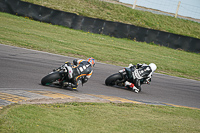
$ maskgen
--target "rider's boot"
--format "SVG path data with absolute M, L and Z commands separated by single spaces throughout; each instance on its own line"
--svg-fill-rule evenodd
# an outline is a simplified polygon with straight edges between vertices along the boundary
M 68 86 L 72 88 L 72 90 L 77 90 L 77 85 L 76 85 L 72 83 L 68 83 Z
M 136 88 L 134 84 L 127 81 L 125 82 L 125 86 L 130 86 L 128 87 L 132 88 L 132 90 L 136 93 L 140 92 L 139 91 L 139 89 L 137 89 L 137 86 Z
M 71 86 L 73 90 L 77 90 L 77 85 L 76 85 L 72 83 Z

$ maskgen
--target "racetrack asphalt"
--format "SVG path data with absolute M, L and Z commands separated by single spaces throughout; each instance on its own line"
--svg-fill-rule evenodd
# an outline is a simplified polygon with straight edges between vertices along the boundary
M 138 94 L 124 88 L 111 87 L 105 85 L 105 79 L 112 74 L 116 73 L 123 67 L 101 63 L 97 62 L 94 68 L 94 72 L 91 78 L 87 83 L 82 86 L 80 84 L 77 91 L 73 91 L 69 89 L 65 88 L 60 88 L 55 86 L 47 87 L 40 84 L 41 79 L 54 69 L 62 65 L 66 60 L 71 62 L 74 58 L 65 56 L 21 48 L 0 44 L 0 109 L 7 105 L 14 103 L 44 103 L 67 102 L 75 101 L 80 102 L 117 102 L 121 103 L 125 102 L 146 104 L 163 105 L 173 106 L 178 107 L 182 107 L 195 108 L 200 109 L 200 82 L 193 80 L 175 77 L 162 74 L 154 73 L 152 80 L 151 85 L 142 85 L 142 91 Z

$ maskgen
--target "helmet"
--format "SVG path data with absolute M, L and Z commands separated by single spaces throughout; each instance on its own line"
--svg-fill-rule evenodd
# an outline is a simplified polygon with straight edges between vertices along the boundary
M 86 60 L 92 65 L 93 68 L 95 64 L 95 59 L 91 57 Z
M 153 73 L 157 68 L 157 67 L 154 63 L 150 63 L 149 65 Z
M 74 59 L 73 62 L 73 64 L 77 66 L 78 62 L 77 64 L 78 60 L 76 59 Z

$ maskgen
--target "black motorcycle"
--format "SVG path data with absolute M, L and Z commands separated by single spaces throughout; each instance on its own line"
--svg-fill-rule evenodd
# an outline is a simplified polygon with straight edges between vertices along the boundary
M 71 70 L 69 66 L 67 69 L 67 66 L 66 68 L 64 64 L 63 66 L 59 67 L 59 68 L 54 70 L 44 77 L 42 78 L 41 83 L 41 84 L 46 86 L 49 85 L 58 85 L 63 87 L 67 87 L 69 86 L 71 82 L 70 73 L 72 73 L 72 68 Z
M 119 71 L 119 72 L 114 74 L 110 76 L 105 80 L 105 84 L 108 86 L 115 86 L 113 85 L 120 86 L 124 86 L 126 81 L 128 81 L 134 84 L 137 88 L 137 90 L 138 88 L 140 93 L 141 89 L 141 85 L 144 84 L 150 84 L 150 80 L 152 80 L 142 75 L 148 75 L 149 73 L 147 74 L 144 69 L 145 68 L 140 68 L 140 71 L 137 70 L 135 66 L 133 67 L 125 67 L 124 69 L 120 70 Z M 140 74 L 138 73 L 142 71 L 144 73 Z M 128 86 L 127 87 L 128 89 L 132 89 Z

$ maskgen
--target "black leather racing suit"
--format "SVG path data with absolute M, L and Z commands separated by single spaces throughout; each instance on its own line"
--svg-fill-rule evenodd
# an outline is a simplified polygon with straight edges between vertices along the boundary
M 77 88 L 79 83 L 83 83 L 82 84 L 86 83 L 91 76 L 93 72 L 91 64 L 87 61 L 83 60 L 77 60 L 77 65 L 73 65 L 72 68 L 73 72 L 72 85 L 71 87 L 74 89 L 76 89 Z
M 133 76 L 133 80 L 136 79 L 137 79 L 141 80 L 142 84 L 143 82 L 147 82 L 148 79 L 150 82 L 152 74 L 152 70 L 151 70 L 150 66 L 149 66 L 145 64 L 138 65 L 138 63 L 136 67 L 136 68 L 133 73 L 134 73 Z

